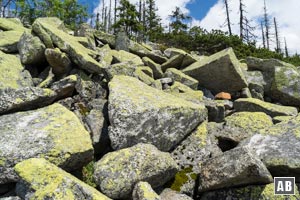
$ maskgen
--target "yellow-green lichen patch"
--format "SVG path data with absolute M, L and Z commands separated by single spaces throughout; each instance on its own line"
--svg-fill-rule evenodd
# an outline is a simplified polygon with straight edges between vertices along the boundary
M 24 27 L 23 26 L 21 21 L 19 20 L 21 19 L 15 18 L 0 18 L 0 30 L 7 31 L 22 31 L 29 30 Z
M 185 184 L 192 180 L 196 181 L 197 175 L 193 172 L 193 168 L 191 167 L 187 168 L 186 168 L 176 173 L 174 182 L 172 183 L 171 188 L 171 189 L 179 192 L 181 191 L 181 187 Z
M 5 32 L 0 32 L 0 50 L 11 52 L 11 51 L 8 50 L 11 48 L 17 49 L 17 45 L 23 33 L 24 32 L 16 31 L 3 31 Z
M 75 188 L 80 188 L 84 195 L 94 197 L 90 199 L 101 199 L 99 200 L 109 199 L 95 189 L 87 185 L 76 178 L 60 169 L 54 165 L 43 159 L 32 158 L 19 163 L 15 166 L 15 170 L 18 174 L 20 178 L 28 184 L 30 189 L 34 191 L 30 199 L 36 199 L 40 200 L 49 198 L 58 199 L 76 199 L 76 193 Z
M 17 56 L 13 55 L 6 54 L 1 51 L 0 52 L 0 90 L 3 89 L 7 88 L 16 89 L 23 87 L 31 86 L 31 84 L 27 81 L 26 81 L 22 75 L 24 68 L 21 63 L 19 58 Z
M 0 166 L 4 166 L 6 162 L 6 159 L 4 158 L 0 158 Z M 1 154 L 1 150 L 0 152 Z
M 195 140 L 199 141 L 199 148 L 204 148 L 206 145 L 207 136 L 208 132 L 207 127 L 207 121 L 204 122 L 200 125 L 197 127 L 196 131 L 192 133 L 191 137 L 195 138 Z
M 159 199 L 159 198 L 158 194 L 155 193 L 151 187 L 151 185 L 146 182 L 139 182 L 138 185 L 139 188 L 137 188 L 142 194 L 143 199 L 151 200 L 155 200 Z
M 254 133 L 262 129 L 272 126 L 273 124 L 271 117 L 264 113 L 260 112 L 237 112 L 239 113 L 234 113 L 234 114 L 230 116 L 225 118 L 226 126 L 240 128 L 248 131 L 249 130 Z

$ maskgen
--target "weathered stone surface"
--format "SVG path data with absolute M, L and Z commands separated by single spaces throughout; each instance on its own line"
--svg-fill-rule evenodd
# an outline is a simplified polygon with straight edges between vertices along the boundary
M 253 112 L 263 112 L 271 116 L 271 117 L 280 116 L 296 116 L 298 113 L 297 109 L 293 107 L 286 106 L 282 106 L 266 102 L 262 101 L 258 99 L 250 98 L 240 98 L 234 102 L 234 107 L 236 111 L 240 112 L 244 111 Z
M 163 73 L 161 67 L 162 66 L 158 64 L 153 61 L 149 58 L 147 57 L 143 57 L 142 59 L 145 65 L 149 66 L 152 69 L 153 73 L 155 79 L 159 79 L 163 77 Z
M 201 91 L 197 91 L 193 90 L 189 87 L 179 82 L 175 81 L 172 86 L 171 86 L 165 90 L 164 91 L 169 93 L 180 98 L 184 99 L 188 101 L 190 101 L 194 103 L 202 103 L 203 96 L 203 92 Z
M 56 82 L 55 82 L 51 85 L 51 89 L 57 93 L 56 100 L 66 98 L 72 96 L 73 93 L 75 89 L 75 85 L 77 84 L 77 76 L 75 75 L 70 75 Z
M 251 148 L 262 161 L 266 166 L 273 176 L 279 176 L 283 177 L 287 176 L 296 177 L 296 182 L 300 182 L 300 153 L 299 126 L 292 123 L 287 122 L 283 122 L 273 126 L 262 131 L 262 134 L 257 134 L 246 140 L 241 143 L 240 146 L 245 146 Z M 299 122 L 299 118 L 297 121 Z
M 57 48 L 55 49 L 46 49 L 45 51 L 45 55 L 48 62 L 52 69 L 53 74 L 54 74 L 59 77 L 63 76 L 71 70 L 71 62 L 69 58 L 66 54 L 62 52 Z
M 143 82 L 148 85 L 151 86 L 153 85 L 155 81 L 153 77 L 153 73 L 150 67 L 144 66 L 139 66 L 141 67 L 137 67 L 134 74 L 135 74 L 135 78 L 136 77 Z
M 213 190 L 238 186 L 256 184 L 267 184 L 273 182 L 273 178 L 267 169 L 261 161 L 247 148 L 237 148 L 226 152 L 224 154 L 208 160 L 202 164 L 199 176 L 200 183 L 199 184 L 198 192 Z
M 137 68 L 137 66 L 130 62 L 122 62 L 124 63 L 119 63 L 111 65 L 106 68 L 106 72 L 108 80 L 114 79 L 113 78 L 113 77 L 119 75 L 123 75 L 128 76 L 135 77 L 135 72 Z
M 105 67 L 109 66 L 109 64 L 110 66 L 113 60 L 113 57 L 111 51 L 111 47 L 110 49 L 109 45 L 104 45 L 103 47 L 99 48 L 97 48 L 97 53 L 99 57 L 99 62 Z
M 164 52 L 165 55 L 169 58 L 171 58 L 177 55 L 185 55 L 188 53 L 184 51 L 185 50 L 174 48 L 167 48 Z
M 113 62 L 116 63 L 129 62 L 129 61 L 135 65 L 139 66 L 140 65 L 144 65 L 144 64 L 141 58 L 138 56 L 123 50 L 118 51 L 114 50 L 111 50 L 111 53 L 113 57 Z
M 195 104 L 184 100 L 150 87 L 134 78 L 125 76 L 115 76 L 109 84 L 110 95 L 109 96 L 109 116 L 111 125 L 109 130 L 109 134 L 113 148 L 118 149 L 128 147 L 141 142 L 154 144 L 159 150 L 168 151 L 173 147 L 195 128 L 207 117 L 207 112 L 204 106 L 200 104 Z
M 278 116 L 273 118 L 273 123 L 276 124 L 284 121 L 288 121 L 293 119 L 295 117 L 291 116 Z
M 247 66 L 248 64 L 248 69 L 252 71 L 254 70 L 258 70 L 263 72 L 267 72 L 273 70 L 275 66 L 292 66 L 292 65 L 276 59 L 263 59 L 252 57 L 247 57 L 246 60 Z
M 204 100 L 203 102 L 208 111 L 208 121 L 213 122 L 222 122 L 224 120 L 225 116 L 225 112 L 226 110 L 224 104 L 216 101 L 208 100 Z
M 18 89 L 24 87 L 29 87 L 33 86 L 32 79 L 28 71 L 25 70 L 20 61 L 20 60 L 17 56 L 13 55 L 6 54 L 1 51 L 0 52 L 0 90 L 3 90 L 9 88 L 14 89 Z
M 0 21 L 0 29 L 4 31 L 13 31 L 11 30 L 18 31 L 24 31 L 27 29 L 25 28 L 24 28 L 21 22 L 18 18 L 1 18 Z
M 15 90 L 9 89 L 1 91 L 0 92 L 0 114 L 19 111 L 29 110 L 38 108 L 49 105 L 55 100 L 57 93 L 49 89 L 44 89 L 36 87 L 26 87 L 19 89 Z
M 32 24 L 33 31 L 39 36 L 46 46 L 48 48 L 53 48 L 53 44 L 59 48 L 62 51 L 68 54 L 68 55 L 75 64 L 81 68 L 88 71 L 92 73 L 104 73 L 104 66 L 99 63 L 89 55 L 93 55 L 93 52 L 85 47 L 79 43 L 75 37 L 68 34 L 63 31 L 58 27 L 63 23 L 59 19 L 55 18 L 39 18 Z
M 154 188 L 161 186 L 164 184 L 174 176 L 178 169 L 175 161 L 171 158 L 170 154 L 158 151 L 157 148 L 150 144 L 138 144 L 132 147 L 120 150 L 106 154 L 102 159 L 95 164 L 95 168 L 94 177 L 97 184 L 104 194 L 114 199 L 124 198 L 129 197 L 135 184 L 140 181 L 146 181 Z
M 184 56 L 185 55 L 178 54 L 180 55 L 177 55 L 171 58 L 166 62 L 161 65 L 162 71 L 164 72 L 169 68 L 173 68 L 180 69 Z
M 20 182 L 18 183 L 17 190 L 18 195 L 25 199 L 86 199 L 109 200 L 109 198 L 102 194 L 94 188 L 86 184 L 75 177 L 59 168 L 53 164 L 44 159 L 32 158 L 27 160 L 26 160 L 19 163 L 15 166 L 15 170 L 20 178 Z
M 117 32 L 116 36 L 115 45 L 115 49 L 118 50 L 129 51 L 129 47 L 130 41 L 123 27 L 122 26 L 118 32 Z
M 263 185 L 251 186 L 227 189 L 208 192 L 207 192 L 202 195 L 201 196 L 200 200 L 205 200 L 222 199 L 239 200 L 237 199 L 250 200 L 263 200 L 267 199 L 278 200 L 297 200 L 299 196 L 299 191 L 297 187 L 296 188 L 295 195 L 287 196 L 279 195 L 275 195 L 274 192 L 274 188 L 275 186 L 272 182 L 271 184 Z
M 174 68 L 170 68 L 168 69 L 167 69 L 164 75 L 164 77 L 167 77 L 172 78 L 173 81 L 177 81 L 180 82 L 185 85 L 190 87 L 191 88 L 195 90 L 197 90 L 199 82 L 195 79 L 191 77 L 186 75 L 179 70 L 178 70 Z
M 45 56 L 45 51 L 46 47 L 45 46 L 37 36 L 34 36 L 28 32 L 24 32 L 21 37 L 18 43 L 18 48 L 20 56 L 21 62 L 26 65 L 33 65 L 42 63 L 46 61 Z
M 300 106 L 300 96 L 299 92 L 300 88 L 300 75 L 295 67 L 291 66 L 287 67 L 280 67 L 276 66 L 275 68 L 274 66 L 274 77 L 273 82 L 271 88 L 271 97 L 277 101 L 285 105 L 296 106 Z
M 204 87 L 210 90 L 215 93 L 222 92 L 236 92 L 246 87 L 247 87 L 247 82 L 241 69 L 239 65 L 239 62 L 236 57 L 231 47 L 215 54 L 200 61 L 196 62 L 184 69 L 182 71 L 186 74 L 194 78 L 199 81 L 199 85 Z
M 135 186 L 133 190 L 133 192 L 132 199 L 135 200 L 161 200 L 161 199 L 158 194 L 154 191 L 149 183 L 145 182 L 138 182 Z
M 23 33 L 24 32 L 18 31 L 3 31 L 5 32 L 0 32 L 0 50 L 7 53 L 14 53 L 18 52 L 18 50 L 17 46 L 20 39 Z
M 162 193 L 160 195 L 161 200 L 192 200 L 192 198 L 184 194 L 182 194 L 168 188 L 166 189 L 164 189 Z
M 2 200 L 22 200 L 20 197 L 16 196 L 11 196 L 9 197 L 4 197 L 0 198 Z
M 93 150 L 91 141 L 88 133 L 81 124 L 77 117 L 71 112 L 64 107 L 58 104 L 54 104 L 50 106 L 36 110 L 0 116 L 0 144 L 1 148 L 0 155 L 0 184 L 17 181 L 17 177 L 13 169 L 14 165 L 21 161 L 35 157 L 42 157 L 59 166 L 67 170 L 74 170 L 81 167 L 92 159 L 93 159 Z

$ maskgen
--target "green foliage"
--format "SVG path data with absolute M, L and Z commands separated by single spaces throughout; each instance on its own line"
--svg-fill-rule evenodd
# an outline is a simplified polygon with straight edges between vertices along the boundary
M 82 176 L 83 182 L 84 182 L 91 186 L 95 188 L 97 186 L 93 177 L 94 169 L 94 164 L 95 162 L 93 161 L 91 162 L 87 165 L 83 167 L 82 172 Z
M 85 21 L 88 15 L 87 12 L 87 7 L 84 6 L 77 3 L 77 0 L 62 0 L 64 1 L 58 0 L 17 0 L 16 3 L 18 9 L 16 9 L 16 13 L 22 20 L 27 22 L 31 24 L 36 18 L 41 17 L 57 17 L 64 21 L 68 28 L 75 29 L 77 25 Z
M 171 189 L 179 192 L 181 191 L 181 187 L 190 180 L 196 180 L 197 176 L 193 171 L 192 167 L 188 167 L 176 173 L 174 182 L 172 183 L 171 188 Z
M 188 27 L 187 24 L 184 23 L 184 21 L 191 19 L 191 17 L 186 15 L 182 13 L 179 7 L 176 7 L 175 9 L 170 16 L 170 17 L 172 21 L 170 25 L 173 31 L 171 31 L 175 34 L 181 33 L 182 31 L 186 31 Z

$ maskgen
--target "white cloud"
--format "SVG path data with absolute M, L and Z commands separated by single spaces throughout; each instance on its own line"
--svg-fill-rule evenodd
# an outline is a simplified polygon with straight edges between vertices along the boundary
M 281 38 L 281 46 L 284 47 L 283 38 L 286 37 L 287 42 L 289 50 L 293 53 L 300 50 L 300 30 L 299 21 L 297 17 L 297 13 L 299 9 L 300 5 L 300 0 L 266 0 L 267 7 L 270 18 L 273 23 L 273 17 L 276 17 L 279 29 L 279 34 Z M 221 27 L 224 23 L 226 19 L 225 8 L 224 10 L 223 0 L 219 0 L 209 11 L 205 17 L 205 18 L 200 21 L 200 26 L 205 28 L 209 30 L 213 29 L 217 29 Z M 261 17 L 263 13 L 263 0 L 244 0 L 245 8 L 247 12 L 246 14 L 249 19 L 253 21 L 253 25 L 257 27 L 255 34 L 261 36 L 260 23 L 257 19 Z M 230 17 L 233 24 L 232 28 L 234 33 L 237 34 L 239 33 L 239 12 L 238 14 L 239 6 L 239 0 L 229 0 L 229 5 L 231 10 Z M 220 29 L 227 31 L 227 27 L 224 26 Z M 275 31 L 272 26 L 271 31 L 273 35 Z M 274 47 L 274 42 L 272 42 L 272 47 Z M 262 40 L 259 38 L 260 42 Z M 261 45 L 261 42 L 258 43 Z

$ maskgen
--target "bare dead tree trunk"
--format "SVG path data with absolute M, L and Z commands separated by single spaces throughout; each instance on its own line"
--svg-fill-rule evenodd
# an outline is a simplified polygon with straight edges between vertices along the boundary
M 267 49 L 270 49 L 270 31 L 269 33 L 270 25 L 269 18 L 268 16 L 266 4 L 265 0 L 264 1 L 264 20 L 266 35 L 266 39 Z
M 279 36 L 278 28 L 276 19 L 274 16 L 274 24 L 275 30 L 276 44 L 276 51 L 277 53 L 281 53 L 280 41 Z
M 105 7 L 104 16 L 104 24 L 103 22 L 104 26 L 104 31 L 107 32 L 107 7 Z
M 285 56 L 288 57 L 289 57 L 288 49 L 286 39 L 284 36 L 285 48 Z
M 111 18 L 112 7 L 111 9 L 112 5 L 112 4 L 111 0 L 110 0 L 109 5 L 108 21 L 108 30 L 109 34 L 111 31 L 111 23 L 112 25 Z
M 239 0 L 240 4 L 239 8 L 240 14 L 240 39 L 243 40 L 244 38 L 244 23 L 243 25 L 244 15 L 243 17 L 244 11 L 243 6 L 244 6 L 242 2 L 242 0 Z
M 262 38 L 263 42 L 263 48 L 266 48 L 265 33 L 264 30 L 263 22 L 261 22 Z
M 224 0 L 225 5 L 226 9 L 227 20 L 227 24 L 230 37 L 232 35 L 231 24 L 230 20 L 229 11 L 228 0 Z

